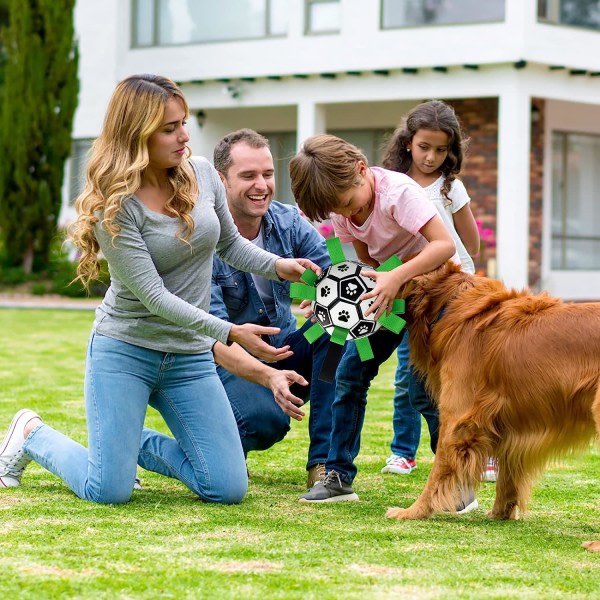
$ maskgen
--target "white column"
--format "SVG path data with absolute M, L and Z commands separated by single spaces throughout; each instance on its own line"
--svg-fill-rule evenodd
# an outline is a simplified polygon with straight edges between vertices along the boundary
M 307 137 L 317 134 L 325 132 L 326 125 L 325 120 L 325 110 L 323 105 L 316 104 L 311 101 L 299 102 L 297 109 L 297 144 L 298 148 Z
M 519 84 L 519 76 L 516 72 L 511 84 L 505 87 L 499 98 L 498 165 L 497 230 L 497 275 L 509 287 L 521 288 L 528 286 L 530 183 L 530 97 Z

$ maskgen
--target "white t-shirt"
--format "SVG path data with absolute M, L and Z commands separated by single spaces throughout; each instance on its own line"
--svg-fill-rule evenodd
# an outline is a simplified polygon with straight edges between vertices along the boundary
M 470 198 L 463 183 L 456 178 L 452 182 L 450 191 L 448 195 L 451 203 L 444 197 L 441 191 L 444 180 L 443 174 L 435 181 L 428 186 L 423 188 L 428 198 L 435 206 L 444 223 L 450 232 L 455 243 L 458 255 L 463 271 L 470 273 L 474 273 L 475 269 L 473 261 L 471 257 L 468 253 L 456 230 L 453 219 L 453 215 L 470 202 Z

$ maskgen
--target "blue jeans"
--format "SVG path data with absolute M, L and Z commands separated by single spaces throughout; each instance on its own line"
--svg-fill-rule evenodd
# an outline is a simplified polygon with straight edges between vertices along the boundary
M 393 416 L 393 424 L 394 436 L 390 447 L 393 454 L 414 460 L 420 442 L 421 426 L 421 415 L 413 407 L 409 398 L 409 386 L 410 376 L 408 335 L 405 335 L 397 350 L 398 363 L 395 375 L 395 392 L 393 400 L 394 411 Z
M 336 395 L 332 407 L 332 425 L 331 444 L 326 463 L 326 471 L 335 470 L 345 482 L 351 483 L 356 475 L 357 471 L 354 461 L 360 450 L 360 437 L 365 415 L 368 389 L 373 378 L 377 375 L 380 365 L 388 359 L 401 342 L 405 332 L 404 328 L 399 335 L 383 329 L 369 337 L 374 356 L 370 361 L 361 361 L 354 341 L 348 342 L 336 373 Z
M 329 448 L 331 431 L 331 408 L 335 392 L 335 385 L 319 380 L 319 374 L 329 345 L 329 336 L 322 336 L 311 345 L 302 334 L 313 324 L 308 320 L 304 325 L 286 338 L 283 345 L 289 344 L 294 354 L 289 359 L 270 365 L 276 368 L 294 370 L 310 381 L 308 387 L 296 386 L 292 388 L 293 393 L 306 401 L 310 399 L 309 433 L 310 441 L 307 464 L 307 469 L 326 460 Z M 250 451 L 267 449 L 284 438 L 290 427 L 290 419 L 276 403 L 270 390 L 236 376 L 219 366 L 217 371 L 227 393 L 236 420 L 245 455 Z
M 409 376 L 409 393 L 410 403 L 413 409 L 419 412 L 425 419 L 427 423 L 430 435 L 430 446 L 433 453 L 436 453 L 439 436 L 439 412 L 436 404 L 425 388 L 424 382 L 411 366 Z
M 189 355 L 165 353 L 140 347 L 92 332 L 86 358 L 85 395 L 88 435 L 88 449 L 45 424 L 38 426 L 27 438 L 24 447 L 25 452 L 46 469 L 57 475 L 81 498 L 100 503 L 123 503 L 130 500 L 138 462 L 144 468 L 179 480 L 206 502 L 237 503 L 243 499 L 247 488 L 247 471 L 236 425 L 226 394 L 216 372 L 212 353 Z M 148 404 L 159 411 L 174 436 L 168 436 L 143 427 Z

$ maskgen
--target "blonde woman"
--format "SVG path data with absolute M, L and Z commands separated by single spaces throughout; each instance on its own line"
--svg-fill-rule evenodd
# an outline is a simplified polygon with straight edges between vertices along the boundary
M 215 169 L 204 159 L 190 159 L 187 128 L 188 106 L 179 88 L 169 79 L 153 75 L 130 76 L 118 84 L 107 109 L 103 129 L 92 149 L 85 190 L 77 201 L 78 216 L 70 235 L 81 253 L 77 276 L 87 285 L 97 274 L 100 251 L 109 263 L 111 285 L 97 312 L 86 356 L 85 395 L 88 430 L 88 449 L 43 423 L 35 412 L 25 409 L 16 415 L 0 448 L 0 483 L 6 487 L 19 486 L 22 472 L 31 459 L 62 478 L 77 496 L 97 503 L 125 503 L 131 496 L 138 462 L 146 469 L 178 479 L 206 502 L 240 503 L 247 489 L 247 471 L 235 419 L 215 368 L 212 346 L 237 343 L 259 358 L 271 361 L 287 355 L 287 348 L 273 348 L 259 336 L 276 334 L 279 329 L 254 325 L 233 325 L 208 314 L 213 251 L 237 268 L 275 279 L 298 280 L 305 268 L 319 269 L 308 260 L 282 259 L 255 246 L 239 234 L 228 211 L 224 190 Z M 143 428 L 148 403 L 160 412 L 174 437 Z

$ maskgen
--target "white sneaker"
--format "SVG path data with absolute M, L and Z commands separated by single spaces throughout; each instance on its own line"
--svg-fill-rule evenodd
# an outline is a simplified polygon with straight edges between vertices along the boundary
M 16 414 L 11 422 L 5 437 L 0 446 L 0 488 L 19 487 L 23 471 L 32 459 L 23 452 L 23 447 L 25 439 L 23 434 L 25 427 L 30 420 L 39 417 L 36 413 L 28 409 L 23 409 L 16 413 Z
M 381 473 L 409 474 L 417 468 L 416 461 L 400 456 L 392 454 L 386 460 L 386 465 L 382 468 Z
M 482 480 L 488 482 L 497 482 L 498 470 L 494 458 L 489 458 L 485 469 L 482 475 Z

